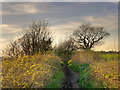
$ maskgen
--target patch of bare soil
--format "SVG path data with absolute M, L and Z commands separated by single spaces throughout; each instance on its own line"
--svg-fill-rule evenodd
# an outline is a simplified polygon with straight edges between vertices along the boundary
M 63 87 L 61 88 L 79 88 L 78 85 L 78 80 L 79 74 L 70 69 L 67 65 L 63 68 L 63 71 L 65 75 L 64 82 L 62 83 Z

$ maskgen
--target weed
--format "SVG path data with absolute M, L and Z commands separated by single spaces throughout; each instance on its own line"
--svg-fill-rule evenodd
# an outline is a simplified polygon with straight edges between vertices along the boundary
M 45 88 L 61 88 L 61 84 L 62 86 L 61 81 L 62 83 L 64 76 L 64 72 L 63 74 L 62 70 L 61 70 L 55 74 L 51 79 L 48 85 L 45 86 Z
M 46 82 L 50 81 L 50 80 L 53 76 L 55 73 L 59 71 L 59 68 L 61 68 L 61 64 L 62 62 L 59 57 L 55 56 L 47 55 L 42 55 L 38 54 L 40 55 L 29 56 L 25 56 L 23 57 L 19 56 L 18 58 L 11 61 L 9 59 L 3 60 L 2 65 L 2 73 L 3 77 L 2 82 L 3 88 L 27 88 L 25 87 L 33 88 L 37 88 L 44 87 L 45 84 L 46 86 Z

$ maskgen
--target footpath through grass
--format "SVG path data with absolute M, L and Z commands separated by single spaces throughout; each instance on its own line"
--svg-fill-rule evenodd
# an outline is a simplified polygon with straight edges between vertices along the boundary
M 72 63 L 69 67 L 75 72 L 79 73 L 80 77 L 79 75 L 78 82 L 79 88 L 103 88 L 104 87 L 102 82 L 99 81 L 99 83 L 95 83 L 98 82 L 96 78 L 95 77 L 91 75 L 91 69 L 89 65 L 90 64 L 82 64 L 76 63 Z

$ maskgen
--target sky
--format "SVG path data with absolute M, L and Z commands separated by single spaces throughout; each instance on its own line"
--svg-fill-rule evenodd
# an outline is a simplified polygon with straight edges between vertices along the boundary
M 104 40 L 105 43 L 102 45 L 97 46 L 93 49 L 96 50 L 100 50 L 98 51 L 105 50 L 105 51 L 112 50 L 118 50 L 118 4 L 115 2 L 2 2 L 2 12 L 0 12 L 0 13 L 2 16 L 2 23 L 0 26 L 2 26 L 2 38 L 0 38 L 0 42 L 1 40 L 2 42 L 0 45 L 2 44 L 2 48 L 3 50 L 10 41 L 18 39 L 20 36 L 21 38 L 20 31 L 21 31 L 23 26 L 26 26 L 32 23 L 33 21 L 38 20 L 48 20 L 49 24 L 49 27 L 50 31 L 54 33 L 54 43 L 58 43 L 66 39 L 66 35 L 67 36 L 73 32 L 77 27 L 85 23 L 92 24 L 90 25 L 97 26 L 103 26 L 107 32 L 108 31 L 110 34 L 111 35 Z M 13 1 L 15 0 L 10 0 Z M 55 0 L 51 0 L 53 1 Z

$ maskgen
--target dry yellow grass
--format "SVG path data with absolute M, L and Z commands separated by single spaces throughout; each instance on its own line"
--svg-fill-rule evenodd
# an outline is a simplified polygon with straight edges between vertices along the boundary
M 84 63 L 82 64 L 86 63 L 90 63 L 88 64 L 96 62 L 95 61 L 95 60 L 99 61 L 99 53 L 97 53 L 93 51 L 89 51 L 85 50 L 86 51 L 76 51 L 74 55 L 72 56 L 72 60 L 75 61 L 79 62 L 80 63 Z
M 118 73 L 118 54 L 110 54 L 108 55 L 107 53 L 107 58 L 104 53 L 104 55 L 93 51 L 78 51 L 76 52 L 75 53 L 72 58 L 72 60 L 76 62 L 76 61 L 80 63 L 81 64 L 89 64 L 89 65 L 91 68 L 91 73 L 92 77 L 95 77 L 96 79 L 96 85 L 96 87 L 98 83 L 99 84 L 99 82 L 97 82 L 98 81 L 103 82 L 105 89 L 106 87 L 111 88 L 118 88 L 119 85 L 120 87 L 120 82 L 118 81 L 118 77 L 120 77 L 120 75 Z M 101 57 L 102 55 L 102 59 Z
M 12 60 L 3 60 L 2 65 L 2 76 L 3 74 L 2 83 L 2 87 L 5 88 L 21 88 L 19 87 L 24 88 L 28 87 L 31 88 L 38 88 L 42 87 L 48 83 L 50 79 L 58 70 L 61 66 L 61 62 L 60 58 L 56 56 L 46 55 L 47 56 L 41 55 L 36 55 L 32 56 L 28 56 L 20 57 L 19 55 L 18 59 L 15 59 L 11 61 Z
M 118 78 L 118 61 L 116 60 L 112 60 L 108 61 L 102 61 L 98 63 L 94 63 L 93 65 L 90 65 L 93 72 L 92 71 L 92 75 L 96 77 L 97 79 L 102 80 L 103 83 L 105 87 L 112 88 L 118 88 L 119 83 Z

